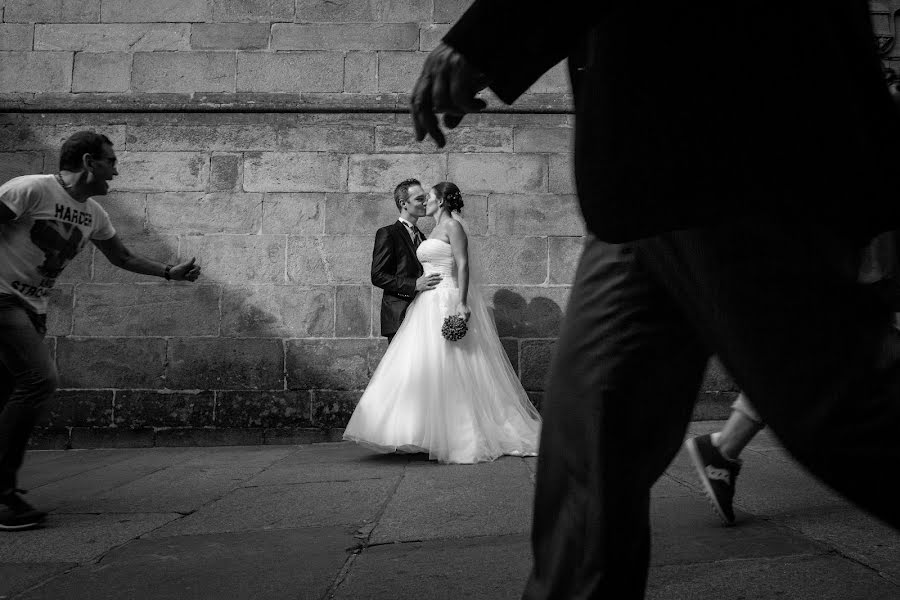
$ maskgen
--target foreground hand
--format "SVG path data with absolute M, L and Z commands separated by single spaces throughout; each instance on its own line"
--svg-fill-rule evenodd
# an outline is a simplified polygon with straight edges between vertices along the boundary
M 190 259 L 190 260 L 177 265 L 173 266 L 169 274 L 171 280 L 178 281 L 195 281 L 199 276 L 201 270 L 200 266 L 195 265 L 195 258 Z
M 411 112 L 417 141 L 423 141 L 427 135 L 431 136 L 439 147 L 443 147 L 446 141 L 435 114 L 444 113 L 444 125 L 449 129 L 455 128 L 460 122 L 465 114 L 482 110 L 486 106 L 486 102 L 474 96 L 488 84 L 485 76 L 471 66 L 462 54 L 442 42 L 430 53 L 425 62 L 421 73 L 414 87 L 411 98 Z
M 425 274 L 418 278 L 416 282 L 416 291 L 424 291 L 431 290 L 441 282 L 442 276 L 437 273 L 433 273 L 429 274 Z
M 466 303 L 458 303 L 456 310 L 457 314 L 467 321 L 469 320 L 471 314 L 471 310 Z

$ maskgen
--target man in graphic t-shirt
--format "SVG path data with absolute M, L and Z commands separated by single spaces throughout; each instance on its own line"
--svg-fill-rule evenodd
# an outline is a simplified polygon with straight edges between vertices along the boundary
M 133 272 L 178 280 L 196 281 L 200 270 L 193 259 L 177 265 L 166 265 L 130 252 L 118 237 L 106 211 L 91 197 L 107 195 L 108 183 L 117 173 L 113 144 L 105 135 L 83 130 L 71 136 L 62 144 L 58 174 L 18 176 L 0 186 L 0 531 L 27 529 L 41 523 L 47 514 L 33 508 L 21 498 L 16 487 L 16 474 L 22 463 L 27 442 L 42 409 L 57 387 L 56 368 L 44 343 L 48 296 L 66 265 L 90 242 L 94 243 L 114 265 Z

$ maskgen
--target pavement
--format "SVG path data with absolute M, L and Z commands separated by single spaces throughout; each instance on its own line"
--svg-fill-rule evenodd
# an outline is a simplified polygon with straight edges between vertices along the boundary
M 347 442 L 301 446 L 117 449 L 29 452 L 21 481 L 30 502 L 52 512 L 44 529 L 0 534 L 0 598 L 31 599 L 375 599 L 518 599 L 530 567 L 529 531 L 536 459 L 506 457 L 491 463 L 463 466 L 438 465 L 420 456 L 376 455 Z M 800 469 L 765 431 L 744 452 L 745 465 L 738 481 L 738 526 L 722 527 L 704 497 L 683 451 L 652 491 L 653 546 L 647 598 L 658 600 L 722 598 L 736 599 L 895 600 L 900 598 L 900 535 L 854 509 Z M 721 422 L 693 423 L 692 433 L 714 431 Z

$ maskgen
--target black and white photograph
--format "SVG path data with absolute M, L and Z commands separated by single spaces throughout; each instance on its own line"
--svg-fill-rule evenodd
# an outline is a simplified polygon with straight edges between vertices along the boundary
M 0 600 L 900 600 L 900 502 L 893 486 L 900 469 L 900 152 L 900 0 L 709 2 L 538 0 L 0 0 Z

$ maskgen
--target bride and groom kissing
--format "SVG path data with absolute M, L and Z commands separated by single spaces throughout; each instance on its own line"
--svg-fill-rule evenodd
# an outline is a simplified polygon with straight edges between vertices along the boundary
M 501 344 L 491 313 L 472 279 L 468 228 L 461 214 L 465 202 L 458 187 L 452 182 L 439 183 L 426 192 L 419 180 L 407 179 L 396 186 L 393 196 L 400 218 L 376 232 L 371 271 L 372 283 L 383 290 L 381 309 L 381 331 L 390 343 L 345 429 L 343 437 L 378 452 L 425 453 L 441 463 L 468 464 L 493 460 L 503 455 L 534 456 L 537 452 L 541 420 L 517 377 Z M 464 318 L 468 329 L 463 337 L 452 341 L 441 334 L 441 327 L 448 315 Z M 415 224 L 423 216 L 434 218 L 434 227 L 428 239 Z

